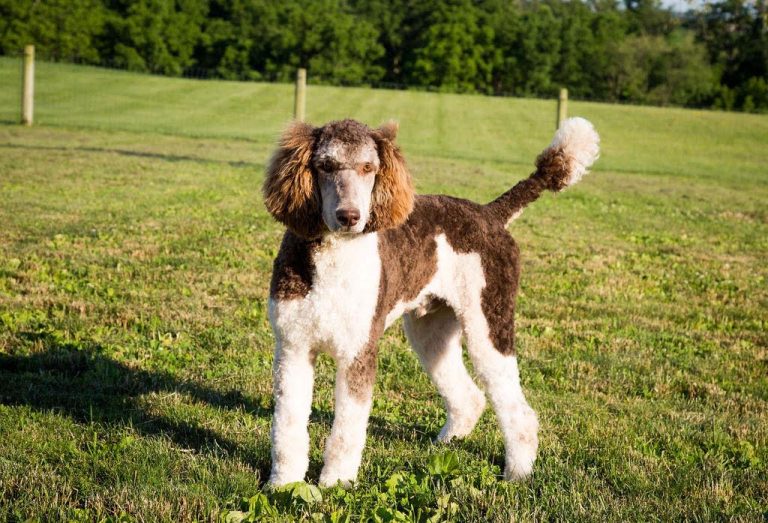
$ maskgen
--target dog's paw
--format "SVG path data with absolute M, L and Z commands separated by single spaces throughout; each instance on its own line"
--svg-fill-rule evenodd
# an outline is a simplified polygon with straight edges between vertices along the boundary
M 327 473 L 323 470 L 319 479 L 319 485 L 324 488 L 333 487 L 338 485 L 345 489 L 348 489 L 352 487 L 356 478 L 342 478 L 337 476 L 339 475 L 332 473 Z
M 272 474 L 269 479 L 266 485 L 267 488 L 273 490 L 279 489 L 287 485 L 288 485 L 305 481 L 303 477 L 290 477 Z
M 511 459 L 508 457 L 505 467 L 504 476 L 505 480 L 510 481 L 519 481 L 524 479 L 531 475 L 536 457 L 536 451 L 534 450 L 531 452 L 520 453 Z
M 519 435 L 513 447 L 507 450 L 504 476 L 507 481 L 518 481 L 526 478 L 533 472 L 533 465 L 536 459 L 538 446 L 538 438 L 536 432 L 534 431 L 528 433 Z
M 437 442 L 446 443 L 455 438 L 462 438 L 471 433 L 485 409 L 486 403 L 485 395 L 481 391 L 477 390 L 462 408 L 463 409 L 448 413 L 448 419 L 436 439 Z

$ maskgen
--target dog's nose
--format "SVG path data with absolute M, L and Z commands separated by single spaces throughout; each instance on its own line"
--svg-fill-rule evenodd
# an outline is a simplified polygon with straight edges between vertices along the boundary
M 357 224 L 360 218 L 360 214 L 359 210 L 355 209 L 341 209 L 336 212 L 337 219 L 341 225 L 348 227 L 355 226 L 353 225 Z

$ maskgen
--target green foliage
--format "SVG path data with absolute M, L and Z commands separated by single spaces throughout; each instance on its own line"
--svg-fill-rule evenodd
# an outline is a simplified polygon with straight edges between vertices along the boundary
M 101 40 L 102 56 L 108 56 L 117 66 L 136 71 L 148 71 L 177 76 L 194 63 L 192 58 L 194 51 L 201 37 L 201 24 L 207 13 L 207 2 L 196 0 L 181 0 L 174 2 L 163 0 L 141 0 L 134 2 L 115 2 L 107 20 Z
M 39 54 L 54 60 L 80 60 L 90 63 L 98 63 L 102 58 L 97 49 L 96 40 L 104 31 L 104 22 L 107 11 L 100 0 L 51 0 L 43 2 L 32 0 L 0 0 L 0 54 L 15 54 L 20 52 L 26 44 L 34 43 Z
M 295 0 L 288 2 L 281 2 L 277 28 L 272 28 L 271 48 L 265 69 L 270 78 L 284 80 L 293 78 L 296 67 L 306 67 L 319 82 L 361 84 L 378 81 L 384 71 L 374 65 L 384 51 L 376 41 L 377 33 L 371 24 L 352 15 L 342 0 L 303 1 Z
M 493 39 L 493 30 L 482 26 L 477 12 L 473 9 L 470 0 L 460 1 L 436 5 L 429 18 L 426 29 L 415 44 L 414 61 L 409 80 L 416 84 L 439 87 L 444 90 L 455 92 L 471 92 L 477 89 L 484 90 L 490 83 L 491 64 L 487 62 L 485 53 Z
M 308 68 L 311 82 L 340 85 L 375 85 L 435 89 L 439 91 L 550 97 L 562 86 L 568 87 L 573 97 L 584 99 L 763 111 L 768 110 L 761 82 L 768 80 L 768 37 L 765 1 L 720 0 L 683 15 L 665 9 L 659 0 L 625 0 L 622 6 L 612 1 L 510 1 L 432 0 L 416 2 L 405 0 L 288 0 L 277 2 L 266 0 L 88 0 L 43 2 L 0 0 L 0 53 L 17 53 L 25 43 L 36 43 L 42 56 L 57 60 L 76 60 L 174 76 L 203 74 L 228 79 L 291 81 L 298 66 Z
M 722 71 L 720 93 L 715 102 L 715 107 L 728 108 L 740 108 L 746 111 L 768 111 L 768 105 L 762 93 L 762 88 L 758 83 L 768 81 L 768 5 L 765 0 L 750 2 L 743 0 L 721 0 L 716 2 L 705 3 L 699 16 L 692 19 L 689 25 L 695 28 L 699 40 L 704 43 L 708 51 L 710 62 Z
M 715 73 L 705 60 L 703 48 L 694 42 L 691 35 L 686 33 L 676 33 L 667 38 L 659 36 L 633 35 L 621 42 L 613 51 L 612 70 L 613 91 L 612 98 L 618 101 L 633 101 L 657 105 L 683 105 L 709 99 L 716 88 Z
M 445 452 L 447 453 L 433 455 L 430 459 L 426 470 L 433 476 L 448 476 L 457 474 L 460 470 L 459 460 L 457 454 L 454 452 Z

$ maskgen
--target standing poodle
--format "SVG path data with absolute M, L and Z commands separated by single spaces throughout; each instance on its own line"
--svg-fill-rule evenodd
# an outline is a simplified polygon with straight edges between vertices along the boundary
M 272 467 L 270 483 L 275 486 L 303 480 L 308 467 L 309 437 L 307 426 L 311 408 L 315 358 L 322 351 L 336 360 L 335 417 L 325 449 L 320 485 L 354 482 L 361 461 L 376 371 L 377 340 L 396 319 L 403 316 L 406 335 L 443 398 L 448 418 L 438 436 L 440 442 L 469 434 L 485 408 L 485 396 L 467 372 L 462 359 L 462 335 L 477 374 L 494 407 L 505 440 L 505 479 L 514 480 L 530 475 L 536 455 L 538 422 L 521 389 L 514 343 L 514 310 L 519 277 L 519 250 L 505 227 L 545 190 L 558 191 L 579 181 L 598 156 L 599 137 L 588 121 L 576 117 L 565 121 L 549 146 L 538 156 L 535 173 L 486 205 L 443 195 L 415 196 L 409 171 L 395 140 L 397 126 L 391 123 L 375 129 L 353 120 L 334 121 L 319 128 L 296 122 L 286 130 L 269 164 L 263 189 L 267 210 L 287 227 L 274 267 L 270 288 L 269 315 L 276 339 L 274 366 L 275 409 L 272 430 Z

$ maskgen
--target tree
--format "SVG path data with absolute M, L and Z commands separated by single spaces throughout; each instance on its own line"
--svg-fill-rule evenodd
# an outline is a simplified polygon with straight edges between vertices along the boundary
M 712 63 L 718 64 L 723 68 L 722 80 L 725 85 L 732 88 L 745 84 L 750 78 L 768 78 L 768 28 L 766 24 L 766 0 L 747 2 L 743 0 L 722 0 L 705 6 L 695 21 L 698 39 L 706 45 Z
M 194 50 L 201 37 L 201 26 L 209 9 L 205 0 L 178 0 L 174 2 L 162 0 L 141 0 L 135 1 L 119 0 L 109 3 L 110 13 L 107 19 L 105 30 L 101 38 L 101 46 L 105 55 L 110 56 L 116 65 L 132 70 L 153 72 L 177 76 L 194 64 L 193 57 Z
M 350 7 L 341 0 L 293 0 L 280 3 L 276 15 L 275 26 L 266 29 L 261 37 L 265 39 L 264 69 L 267 78 L 281 80 L 292 78 L 297 67 L 307 68 L 315 81 L 331 83 L 358 84 L 378 80 L 383 74 L 383 69 L 376 63 L 384 51 L 377 41 L 377 32 L 371 24 L 354 16 Z
M 34 44 L 38 53 L 43 57 L 54 60 L 75 60 L 96 63 L 100 61 L 100 56 L 94 44 L 95 37 L 103 30 L 105 10 L 98 0 L 51 0 L 44 2 L 29 0 L 0 0 L 0 53 L 6 54 L 19 52 L 27 44 Z
M 648 93 L 643 101 L 657 105 L 670 105 L 699 106 L 708 102 L 717 86 L 717 74 L 708 62 L 705 47 L 694 41 L 694 35 L 688 31 L 677 30 L 660 42 L 658 55 L 654 57 L 653 64 L 648 76 Z
M 660 0 L 624 0 L 626 15 L 629 24 L 628 28 L 630 32 L 643 35 L 668 35 L 679 25 L 678 21 L 670 9 L 665 9 L 662 5 Z
M 560 54 L 552 72 L 554 83 L 568 87 L 569 91 L 574 97 L 583 98 L 592 98 L 595 85 L 595 79 L 603 75 L 593 73 L 600 63 L 596 61 L 596 54 L 600 53 L 596 46 L 596 38 L 590 23 L 596 17 L 586 4 L 579 2 L 552 2 L 551 8 L 560 22 Z
M 531 9 L 525 12 L 521 19 L 520 29 L 514 48 L 507 50 L 515 56 L 516 70 L 514 74 L 514 93 L 521 95 L 553 95 L 557 87 L 553 82 L 553 73 L 560 56 L 561 42 L 559 37 L 560 29 L 560 23 L 555 16 L 550 6 L 544 4 L 538 5 L 534 4 Z
M 277 29 L 280 4 L 266 0 L 214 0 L 209 5 L 209 14 L 202 26 L 202 33 L 195 54 L 195 61 L 198 66 L 210 70 L 215 70 L 218 76 L 229 79 L 252 79 L 257 80 L 263 78 L 271 48 L 270 42 Z
M 480 26 L 478 13 L 468 0 L 459 0 L 452 2 L 445 2 L 437 6 L 430 16 L 428 28 L 416 44 L 415 57 L 410 71 L 409 80 L 420 85 L 437 86 L 443 89 L 456 92 L 472 92 L 476 90 L 484 90 L 491 85 L 491 64 L 488 59 L 488 49 L 494 40 L 492 28 Z
M 706 60 L 706 53 L 702 46 L 695 43 L 691 34 L 680 30 L 667 38 L 649 35 L 633 35 L 624 40 L 615 50 L 612 62 L 613 97 L 617 100 L 660 105 L 699 105 L 711 97 L 716 85 L 714 72 Z

